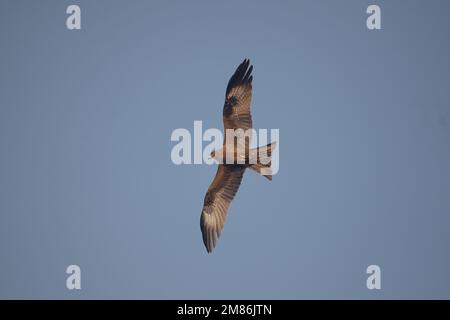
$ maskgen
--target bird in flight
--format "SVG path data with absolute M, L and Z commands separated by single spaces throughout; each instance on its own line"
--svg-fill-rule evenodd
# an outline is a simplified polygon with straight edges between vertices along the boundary
M 253 69 L 249 60 L 245 59 L 238 67 L 228 82 L 223 110 L 223 125 L 226 132 L 222 148 L 211 153 L 211 157 L 219 163 L 216 175 L 206 193 L 200 220 L 200 225 L 204 244 L 208 253 L 212 252 L 216 245 L 224 226 L 229 206 L 238 190 L 242 180 L 244 173 L 247 168 L 257 172 L 272 181 L 271 169 L 272 151 L 277 144 L 272 143 L 262 147 L 250 149 L 250 144 L 252 124 L 251 108 Z M 246 132 L 244 136 L 237 134 L 230 139 L 227 133 L 231 130 L 235 132 Z

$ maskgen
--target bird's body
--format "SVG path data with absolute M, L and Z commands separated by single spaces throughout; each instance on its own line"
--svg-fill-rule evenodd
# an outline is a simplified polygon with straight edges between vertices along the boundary
M 211 153 L 211 157 L 219 163 L 216 175 L 208 189 L 204 199 L 204 204 L 200 221 L 200 225 L 203 237 L 203 241 L 208 252 L 211 252 L 216 245 L 217 241 L 224 226 L 229 206 L 238 190 L 246 169 L 248 168 L 261 174 L 270 180 L 272 179 L 270 168 L 272 151 L 275 146 L 274 143 L 258 148 L 250 149 L 252 122 L 251 110 L 252 82 L 253 77 L 251 73 L 253 68 L 247 58 L 238 67 L 228 82 L 223 113 L 224 128 L 227 132 L 222 148 Z M 227 136 L 230 131 L 239 133 L 232 136 Z

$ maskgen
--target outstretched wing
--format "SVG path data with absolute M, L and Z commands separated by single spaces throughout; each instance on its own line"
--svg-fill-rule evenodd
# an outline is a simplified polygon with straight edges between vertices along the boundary
M 227 86 L 225 102 L 223 110 L 223 121 L 225 129 L 234 129 L 241 128 L 245 131 L 250 128 L 252 128 L 251 105 L 252 91 L 252 76 L 251 74 L 253 67 L 248 59 L 245 59 L 238 67 L 230 79 Z
M 235 165 L 219 165 L 216 175 L 209 188 L 205 196 L 203 209 L 201 214 L 200 225 L 203 237 L 203 241 L 208 252 L 211 252 L 216 245 L 216 243 L 224 226 L 228 208 L 236 193 L 237 192 L 243 177 L 245 170 L 245 166 Z

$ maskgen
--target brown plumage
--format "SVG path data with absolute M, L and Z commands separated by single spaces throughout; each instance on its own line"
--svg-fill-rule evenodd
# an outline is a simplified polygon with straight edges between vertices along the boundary
M 203 237 L 204 244 L 208 252 L 212 252 L 223 229 L 230 204 L 238 190 L 242 180 L 245 170 L 249 168 L 263 175 L 270 180 L 272 179 L 271 173 L 261 172 L 262 169 L 269 169 L 271 164 L 271 155 L 275 144 L 273 143 L 263 147 L 250 150 L 249 147 L 250 139 L 245 143 L 244 164 L 237 164 L 236 145 L 231 145 L 237 141 L 226 141 L 226 135 L 224 135 L 224 141 L 223 148 L 218 152 L 214 152 L 210 155 L 218 160 L 222 160 L 223 163 L 218 165 L 218 169 L 215 177 L 208 189 L 204 199 L 204 206 L 201 214 L 200 225 Z M 244 131 L 252 128 L 251 104 L 252 92 L 252 84 L 253 76 L 251 75 L 253 68 L 250 64 L 249 60 L 245 59 L 238 67 L 230 79 L 226 89 L 225 101 L 223 109 L 223 119 L 224 129 L 243 129 Z M 226 152 L 228 144 L 228 150 L 232 149 L 234 160 L 229 164 L 218 156 L 219 154 L 223 157 Z M 262 158 L 257 151 L 264 151 Z

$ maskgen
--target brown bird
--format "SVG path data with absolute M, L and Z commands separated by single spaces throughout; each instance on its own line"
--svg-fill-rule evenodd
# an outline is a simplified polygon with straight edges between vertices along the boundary
M 262 147 L 253 149 L 249 148 L 252 130 L 246 131 L 252 128 L 251 104 L 252 92 L 252 74 L 253 67 L 246 58 L 238 67 L 228 82 L 223 110 L 223 120 L 224 128 L 227 133 L 224 137 L 223 148 L 212 152 L 211 156 L 219 163 L 216 175 L 205 195 L 203 209 L 201 214 L 200 223 L 204 244 L 209 254 L 213 250 L 224 226 L 228 209 L 241 183 L 244 173 L 247 168 L 255 171 L 271 180 L 272 176 L 270 171 L 272 151 L 275 146 L 275 142 Z M 227 139 L 227 135 L 231 128 L 234 132 L 244 131 L 251 132 L 244 136 L 237 134 L 231 139 Z

